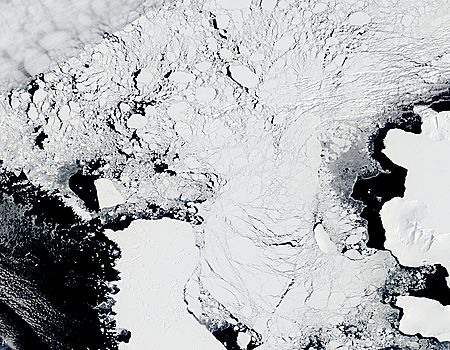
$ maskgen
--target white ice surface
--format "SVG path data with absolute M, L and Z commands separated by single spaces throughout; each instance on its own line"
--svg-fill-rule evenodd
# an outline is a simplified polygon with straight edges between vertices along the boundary
M 349 20 L 350 24 L 358 26 L 365 25 L 369 23 L 371 19 L 370 20 L 370 16 L 367 13 L 359 11 L 353 13 L 349 16 Z
M 321 224 L 318 224 L 314 230 L 314 236 L 318 246 L 320 250 L 326 254 L 337 254 L 337 250 L 336 246 L 331 240 L 328 234 L 325 230 Z
M 414 266 L 440 263 L 450 272 L 450 222 L 449 218 L 450 198 L 450 112 L 437 113 L 429 109 L 421 109 L 420 113 L 423 119 L 422 133 L 417 135 L 397 129 L 390 130 L 385 139 L 386 148 L 384 152 L 393 162 L 408 169 L 405 185 L 406 188 L 404 198 L 395 198 L 385 204 L 380 213 L 386 233 L 385 247 L 391 250 L 403 265 Z M 420 333 L 425 336 L 434 336 L 441 340 L 450 340 L 450 308 L 442 306 L 439 302 L 423 298 L 402 297 L 398 300 L 397 305 L 404 308 L 404 316 L 401 321 L 400 328 L 404 333 L 411 334 Z
M 419 266 L 425 263 L 431 264 L 440 263 L 450 271 L 450 220 L 448 220 L 450 203 L 450 112 L 436 113 L 428 109 L 420 112 L 423 118 L 422 133 L 417 135 L 397 129 L 390 130 L 387 135 L 385 141 L 386 148 L 384 152 L 393 162 L 404 167 L 408 170 L 405 184 L 406 190 L 403 198 L 395 198 L 384 205 L 380 213 L 386 233 L 386 240 L 385 247 L 391 250 L 403 265 Z
M 116 188 L 114 184 L 110 179 L 101 178 L 94 181 L 94 184 L 96 188 L 99 205 L 100 209 L 117 206 L 124 203 L 125 201 L 124 197 L 121 194 Z
M 129 343 L 120 343 L 119 350 L 223 350 L 223 347 L 204 326 L 200 325 L 189 313 L 183 299 L 184 286 L 198 262 L 198 250 L 195 245 L 194 237 L 191 226 L 186 223 L 168 219 L 154 221 L 135 220 L 125 231 L 107 231 L 107 235 L 121 247 L 122 255 L 117 264 L 121 279 L 118 284 L 120 290 L 115 299 L 117 303 L 114 307 L 118 327 L 130 330 L 132 335 Z
M 232 77 L 234 80 L 243 86 L 249 88 L 256 87 L 259 81 L 258 82 L 258 78 L 256 75 L 250 68 L 243 65 L 232 65 L 229 69 Z
M 391 306 L 379 303 L 376 288 L 383 285 L 394 262 L 387 252 L 368 252 L 357 248 L 358 242 L 366 239 L 366 234 L 355 234 L 360 218 L 350 209 L 344 207 L 333 185 L 352 186 L 334 179 L 343 156 L 352 147 L 348 160 L 354 167 L 364 149 L 368 134 L 389 111 L 407 96 L 415 99 L 450 75 L 449 30 L 449 8 L 446 1 L 424 4 L 417 8 L 408 0 L 392 3 L 341 1 L 208 1 L 184 0 L 143 17 L 117 34 L 117 40 L 108 39 L 50 74 L 29 103 L 27 94 L 17 90 L 2 107 L 0 157 L 7 168 L 25 172 L 32 182 L 52 190 L 61 190 L 61 170 L 80 159 L 88 160 L 101 154 L 111 156 L 108 166 L 114 168 L 121 149 L 134 155 L 126 163 L 120 179 L 127 198 L 137 205 L 146 201 L 167 208 L 175 208 L 185 200 L 205 200 L 198 208 L 205 222 L 194 230 L 201 250 L 198 266 L 190 280 L 199 280 L 214 299 L 241 321 L 259 332 L 265 342 L 261 349 L 290 350 L 313 334 L 329 334 L 334 343 L 352 341 L 352 349 L 365 349 L 369 340 L 375 348 L 386 348 L 388 342 L 405 338 L 392 331 L 387 320 Z M 106 119 L 112 115 L 127 121 L 132 105 L 131 97 L 144 101 L 155 99 L 156 105 L 145 108 L 146 126 L 130 131 L 126 123 L 116 122 L 117 133 L 107 126 Z M 344 254 L 325 254 L 317 243 L 313 229 L 320 216 L 329 237 L 341 245 L 349 237 L 349 250 Z M 367 339 L 346 338 L 335 325 L 366 319 Z M 166 160 L 177 175 L 155 174 L 148 162 L 154 152 L 163 155 L 169 150 Z M 35 146 L 33 129 L 41 125 L 48 136 L 44 151 Z M 191 310 L 214 314 L 211 305 L 199 305 L 196 293 L 187 303 Z M 69 119 L 61 120 L 57 113 L 68 102 L 75 106 Z M 217 16 L 219 28 L 226 27 L 227 33 L 213 28 L 211 15 Z M 207 85 L 215 90 L 214 100 L 201 89 Z M 358 11 L 369 15 L 369 22 L 354 17 Z M 140 137 L 142 145 L 130 140 L 132 131 Z M 232 67 L 248 67 L 242 76 Z M 69 83 L 73 73 L 77 76 L 75 87 Z M 135 82 L 133 78 L 137 69 L 142 69 Z
M 404 313 L 400 323 L 400 330 L 407 334 L 416 334 L 418 333 L 425 337 L 435 337 L 441 341 L 450 341 L 450 306 L 443 306 L 437 301 L 425 298 L 420 298 L 408 296 L 398 297 L 396 305 L 402 308 Z

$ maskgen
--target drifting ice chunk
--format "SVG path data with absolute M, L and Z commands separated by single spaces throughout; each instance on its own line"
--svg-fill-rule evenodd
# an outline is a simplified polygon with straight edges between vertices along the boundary
M 191 82 L 196 78 L 191 73 L 187 72 L 180 71 L 176 71 L 170 75 L 169 80 L 170 80 L 177 83 L 187 83 Z
M 251 71 L 248 67 L 241 65 L 233 65 L 235 66 L 230 66 L 229 69 L 231 76 L 236 82 L 245 87 L 250 88 L 258 86 L 259 80 L 255 73 Z
M 318 224 L 314 230 L 314 233 L 315 239 L 318 245 L 320 250 L 324 252 L 326 254 L 336 254 L 337 250 L 336 246 L 331 240 L 328 234 L 325 230 L 321 224 Z
M 126 201 L 125 200 L 115 187 L 112 181 L 108 179 L 101 178 L 94 181 L 95 186 L 97 191 L 97 195 L 100 209 L 112 207 L 122 204 Z
M 195 94 L 197 101 L 205 103 L 211 102 L 215 98 L 216 94 L 216 93 L 215 89 L 209 86 L 201 86 L 203 87 L 198 87 Z
M 132 115 L 131 115 L 127 122 L 127 126 L 128 128 L 139 129 L 144 128 L 147 122 L 147 118 L 145 116 L 138 114 L 134 114 Z
M 241 332 L 238 333 L 237 342 L 238 344 L 241 349 L 247 349 L 248 345 L 249 344 L 251 340 L 251 336 L 249 334 Z
M 349 17 L 349 21 L 351 25 L 356 25 L 361 26 L 370 23 L 371 19 L 369 15 L 367 13 L 363 12 L 353 12 Z
M 225 9 L 232 10 L 242 9 L 249 8 L 251 3 L 251 0 L 221 0 L 219 1 L 218 2 L 219 6 Z

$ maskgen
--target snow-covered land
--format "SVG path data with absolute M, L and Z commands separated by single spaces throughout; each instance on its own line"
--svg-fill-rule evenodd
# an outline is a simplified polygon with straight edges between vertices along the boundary
M 5 7 L 4 23 L 12 22 L 7 52 L 0 73 L 21 85 L 0 95 L 0 157 L 5 168 L 60 199 L 86 221 L 92 220 L 117 231 L 107 231 L 123 252 L 116 265 L 122 275 L 116 306 L 118 327 L 131 329 L 130 343 L 123 349 L 176 348 L 211 349 L 222 346 L 282 350 L 322 348 L 346 350 L 403 348 L 420 349 L 445 349 L 445 344 L 433 339 L 405 335 L 401 329 L 416 330 L 407 313 L 398 330 L 399 312 L 382 298 L 398 294 L 407 297 L 410 289 L 423 285 L 422 274 L 407 275 L 390 252 L 367 247 L 367 226 L 360 216 L 362 205 L 350 197 L 356 178 L 376 176 L 381 170 L 370 153 L 370 137 L 389 120 L 399 117 L 406 109 L 446 89 L 450 72 L 450 8 L 447 1 L 424 2 L 402 0 L 391 2 L 264 0 L 179 0 L 160 3 L 81 1 L 82 9 L 73 10 L 63 2 L 47 11 L 35 10 L 44 35 L 30 34 L 15 28 L 15 14 Z M 447 147 L 447 113 L 436 115 L 424 109 L 424 133 L 418 136 L 391 131 L 387 140 L 387 155 L 409 169 L 405 197 L 388 202 L 382 209 L 388 247 L 405 266 L 439 262 L 446 267 L 447 204 L 446 161 L 436 162 Z M 76 173 L 86 182 L 82 199 L 68 184 Z M 85 33 L 90 44 L 73 51 L 72 39 L 83 40 Z M 97 36 L 98 23 L 111 23 L 106 35 Z M 86 203 L 97 192 L 99 211 Z M 86 20 L 80 24 L 69 24 L 66 14 Z M 64 25 L 81 30 L 62 32 Z M 57 25 L 45 27 L 47 16 Z M 142 5 L 147 11 L 131 11 Z M 400 282 L 393 282 L 394 271 Z

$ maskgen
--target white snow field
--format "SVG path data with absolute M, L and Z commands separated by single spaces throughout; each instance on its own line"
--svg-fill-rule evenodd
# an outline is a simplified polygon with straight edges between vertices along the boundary
M 121 246 L 122 256 L 118 262 L 117 267 L 121 272 L 121 279 L 117 286 L 121 289 L 117 295 L 114 310 L 117 314 L 116 322 L 119 328 L 123 327 L 131 331 L 131 338 L 129 343 L 120 343 L 119 350 L 171 350 L 175 349 L 198 350 L 202 349 L 215 350 L 223 349 L 222 345 L 202 326 L 187 312 L 187 307 L 184 301 L 184 285 L 194 270 L 199 258 L 192 229 L 189 224 L 169 219 L 151 221 L 135 220 L 131 226 L 123 231 L 108 231 L 108 236 Z
M 80 165 L 101 158 L 105 164 L 98 170 L 120 193 L 97 214 L 101 218 L 129 213 L 172 217 L 185 222 L 175 231 L 172 221 L 133 223 L 129 229 L 110 234 L 119 244 L 124 254 L 118 265 L 123 277 L 122 292 L 118 294 L 117 317 L 120 327 L 132 329 L 132 340 L 145 348 L 177 342 L 175 333 L 186 335 L 181 348 L 214 349 L 217 343 L 209 333 L 227 325 L 244 325 L 239 333 L 239 342 L 260 341 L 259 350 L 287 350 L 309 348 L 349 350 L 396 348 L 430 349 L 431 340 L 405 336 L 392 325 L 398 312 L 387 303 L 382 303 L 379 291 L 398 264 L 390 252 L 366 248 L 367 231 L 349 197 L 357 175 L 375 168 L 367 152 L 367 140 L 386 120 L 399 115 L 402 106 L 414 103 L 446 86 L 450 72 L 450 8 L 447 1 L 387 1 L 207 0 L 181 0 L 156 6 L 132 22 L 44 74 L 33 94 L 24 85 L 0 96 L 0 158 L 6 168 L 25 175 L 45 190 L 56 191 L 69 203 L 83 204 L 66 185 L 67 179 Z M 424 225 L 398 259 L 417 265 L 421 260 L 446 262 L 441 254 L 447 230 L 443 219 L 428 226 L 423 210 L 445 216 L 446 201 L 435 191 L 432 197 L 411 198 L 403 216 Z M 433 186 L 441 174 L 425 174 L 422 164 L 419 171 Z M 48 135 L 41 148 L 36 146 L 36 129 Z M 45 67 L 37 58 L 38 67 L 25 65 L 28 74 L 35 74 Z M 127 13 L 112 5 L 109 18 Z M 439 247 L 426 237 L 432 235 L 443 243 Z M 16 59 L 5 72 L 14 72 Z
M 419 298 L 408 296 L 402 296 L 398 298 L 396 305 L 402 308 L 404 313 L 402 318 L 400 321 L 400 330 L 408 334 L 415 334 L 419 333 L 425 337 L 435 337 L 441 341 L 450 341 L 450 332 L 449 328 L 450 320 L 450 307 L 446 306 L 444 307 L 437 301 L 425 298 Z
M 386 240 L 385 247 L 390 250 L 399 260 L 401 264 L 409 266 L 420 266 L 426 264 L 441 264 L 450 272 L 450 221 L 448 220 L 450 207 L 450 112 L 435 112 L 430 109 L 421 108 L 417 111 L 423 119 L 422 134 L 412 134 L 398 129 L 390 130 L 385 139 L 386 148 L 384 152 L 393 162 L 408 169 L 405 185 L 406 189 L 404 198 L 395 198 L 385 204 L 380 213 L 386 233 Z M 411 334 L 419 333 L 425 336 L 433 336 L 443 341 L 450 341 L 450 307 L 442 305 L 436 301 L 420 298 L 404 297 L 396 304 L 401 307 L 405 306 L 404 315 L 399 328 L 406 333 Z

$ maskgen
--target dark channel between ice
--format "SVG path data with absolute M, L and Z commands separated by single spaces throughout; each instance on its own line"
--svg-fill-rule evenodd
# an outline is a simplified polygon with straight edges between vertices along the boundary
M 352 194 L 353 198 L 365 204 L 360 216 L 367 221 L 368 240 L 366 245 L 370 248 L 385 250 L 385 234 L 380 215 L 380 210 L 385 203 L 395 197 L 403 197 L 405 192 L 405 184 L 407 169 L 395 164 L 383 153 L 384 146 L 384 140 L 389 130 L 398 129 L 417 134 L 421 133 L 421 118 L 410 108 L 405 108 L 398 119 L 388 122 L 375 133 L 369 142 L 369 150 L 373 159 L 379 163 L 381 170 L 379 174 L 367 178 L 359 177 L 355 183 Z M 381 289 L 382 301 L 388 303 L 393 307 L 400 310 L 400 319 L 404 313 L 395 304 L 396 297 L 400 295 L 408 295 L 436 300 L 443 305 L 450 305 L 450 291 L 446 279 L 448 272 L 443 266 L 438 264 L 430 266 L 416 267 L 407 267 L 398 263 L 398 271 L 392 271 L 385 286 Z M 425 105 L 437 112 L 450 110 L 450 90 L 419 104 Z M 423 338 L 420 334 L 416 335 Z
M 389 130 L 394 129 L 399 129 L 418 134 L 421 132 L 421 117 L 411 111 L 405 111 L 399 119 L 395 121 L 386 123 L 386 125 L 380 128 L 370 141 L 372 158 L 379 163 L 382 170 L 378 175 L 367 178 L 358 178 L 353 188 L 352 197 L 364 203 L 365 207 L 361 213 L 361 217 L 367 220 L 367 226 L 369 238 L 367 244 L 369 248 L 384 250 L 385 234 L 380 215 L 380 210 L 385 203 L 395 197 L 403 197 L 405 190 L 406 169 L 393 163 L 383 152 L 384 147 L 384 140 Z

